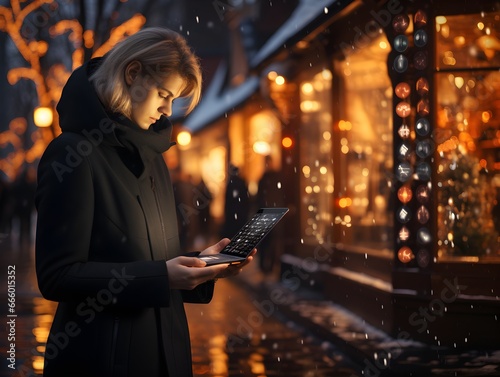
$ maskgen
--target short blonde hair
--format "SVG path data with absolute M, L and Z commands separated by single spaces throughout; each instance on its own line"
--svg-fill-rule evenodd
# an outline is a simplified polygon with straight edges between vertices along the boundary
M 99 98 L 108 109 L 114 112 L 118 112 L 130 117 L 132 108 L 131 97 L 125 79 L 125 71 L 130 62 L 137 61 L 141 66 L 141 75 L 150 76 L 155 80 L 160 83 L 173 74 L 177 74 L 186 81 L 186 86 L 179 96 L 191 98 L 187 107 L 187 113 L 191 112 L 200 100 L 202 76 L 199 61 L 188 45 L 185 39 L 177 33 L 169 29 L 157 27 L 143 29 L 125 39 L 106 54 L 101 65 L 90 78 L 94 85 Z

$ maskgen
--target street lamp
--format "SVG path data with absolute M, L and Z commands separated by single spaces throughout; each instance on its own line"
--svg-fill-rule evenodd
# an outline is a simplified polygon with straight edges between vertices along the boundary
M 53 126 L 53 120 L 54 116 L 52 107 L 40 106 L 35 108 L 33 116 L 35 125 L 40 128 L 41 133 L 43 138 L 47 143 L 56 136 Z
M 40 106 L 34 109 L 34 122 L 37 127 L 45 128 L 46 127 L 51 127 L 53 122 L 53 112 L 51 108 L 49 107 Z
M 189 145 L 191 141 L 191 134 L 187 131 L 181 131 L 177 136 L 177 142 L 180 146 L 184 147 Z

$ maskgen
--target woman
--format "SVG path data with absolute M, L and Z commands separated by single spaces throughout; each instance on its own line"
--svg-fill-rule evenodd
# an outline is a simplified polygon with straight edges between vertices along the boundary
M 171 115 L 173 101 L 180 97 L 189 97 L 189 112 L 200 99 L 201 79 L 199 63 L 181 36 L 167 29 L 151 28 L 138 32 L 119 44 L 104 57 L 92 60 L 74 72 L 68 80 L 57 108 L 62 132 L 47 148 L 39 165 L 36 201 L 38 216 L 36 247 L 36 264 L 39 287 L 45 298 L 59 302 L 45 351 L 45 376 L 149 376 L 183 377 L 192 375 L 190 343 L 183 302 L 207 303 L 211 300 L 215 279 L 237 274 L 245 264 L 235 266 L 219 265 L 207 267 L 195 254 L 181 255 L 171 180 L 162 155 L 172 144 L 170 140 L 172 127 L 167 117 Z M 201 254 L 217 253 L 229 242 L 226 238 L 205 250 Z

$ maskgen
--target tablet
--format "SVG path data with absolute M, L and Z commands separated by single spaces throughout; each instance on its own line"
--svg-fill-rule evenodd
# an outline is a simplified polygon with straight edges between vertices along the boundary
M 272 229 L 288 211 L 288 208 L 261 208 L 237 233 L 220 253 L 211 255 L 200 256 L 198 257 L 206 262 L 207 266 L 211 265 L 227 263 L 232 264 L 236 264 L 245 261 L 248 256 L 255 247 L 269 234 Z

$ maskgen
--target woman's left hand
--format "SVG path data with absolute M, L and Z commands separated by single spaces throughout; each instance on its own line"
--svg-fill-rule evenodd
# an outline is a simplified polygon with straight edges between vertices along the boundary
M 241 272 L 244 267 L 250 263 L 253 259 L 253 257 L 256 253 L 258 249 L 254 249 L 249 255 L 244 262 L 237 264 L 230 265 L 224 270 L 215 277 L 218 278 L 224 278 L 237 275 Z M 228 238 L 224 238 L 217 243 L 209 247 L 200 253 L 200 255 L 210 255 L 219 253 L 230 241 Z

